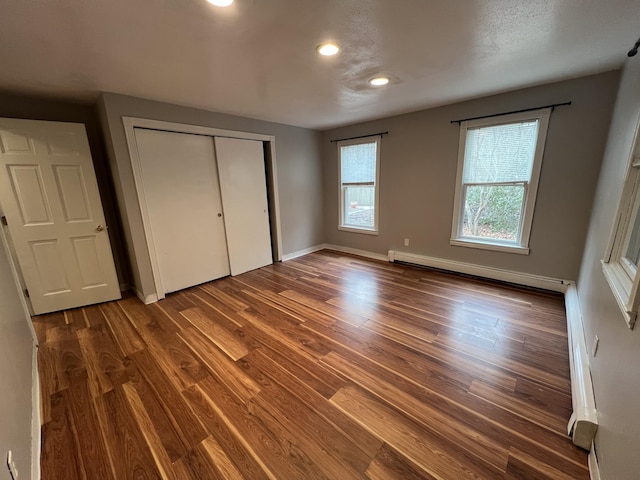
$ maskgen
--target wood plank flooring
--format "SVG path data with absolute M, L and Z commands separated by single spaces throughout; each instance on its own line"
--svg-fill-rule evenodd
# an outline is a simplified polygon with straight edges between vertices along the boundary
M 586 453 L 573 446 L 564 429 L 571 412 L 570 384 L 565 311 L 561 295 L 528 291 L 409 266 L 378 262 L 326 250 L 172 294 L 158 303 L 146 306 L 134 298 L 33 318 L 40 342 L 39 363 L 42 398 L 42 479 L 361 479 L 589 479 Z

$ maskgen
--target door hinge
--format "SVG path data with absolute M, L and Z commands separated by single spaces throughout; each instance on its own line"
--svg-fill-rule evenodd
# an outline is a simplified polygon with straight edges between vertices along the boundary
M 24 289 L 24 291 L 25 297 L 30 298 L 30 297 L 28 289 Z
M 0 218 L 2 225 L 7 226 L 8 224 L 6 217 L 7 216 L 1 216 Z

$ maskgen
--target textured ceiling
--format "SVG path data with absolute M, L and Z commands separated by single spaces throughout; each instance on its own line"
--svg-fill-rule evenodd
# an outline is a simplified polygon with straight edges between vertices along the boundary
M 94 102 L 101 90 L 300 126 L 321 129 L 449 103 L 456 101 L 621 67 L 627 52 L 640 34 L 640 0 L 236 0 L 232 7 L 222 10 L 202 0 L 3 0 L 0 21 L 0 90 Z M 343 46 L 337 57 L 325 58 L 315 54 L 316 45 L 329 38 Z M 393 80 L 384 88 L 371 88 L 366 80 L 381 72 Z

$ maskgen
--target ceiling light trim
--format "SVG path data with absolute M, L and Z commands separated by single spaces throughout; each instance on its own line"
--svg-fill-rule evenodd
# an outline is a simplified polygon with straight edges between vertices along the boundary
M 327 56 L 333 56 L 340 52 L 341 49 L 339 45 L 333 42 L 327 42 L 319 45 L 316 50 L 320 55 Z
M 369 84 L 376 87 L 384 86 L 390 83 L 390 77 L 382 75 L 381 76 L 377 76 L 372 78 L 369 80 Z
M 227 7 L 233 4 L 234 0 L 207 0 L 208 2 L 209 3 L 215 6 L 220 7 Z

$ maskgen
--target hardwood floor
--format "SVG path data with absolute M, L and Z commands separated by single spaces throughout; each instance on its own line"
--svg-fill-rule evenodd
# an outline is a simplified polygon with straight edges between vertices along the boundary
M 586 453 L 573 446 L 564 429 L 571 412 L 570 384 L 565 312 L 561 295 L 533 292 L 426 270 L 323 251 L 231 278 L 226 278 L 177 293 L 147 307 L 134 298 L 33 318 L 40 342 L 39 363 L 42 398 L 42 479 L 320 479 L 589 479 Z

